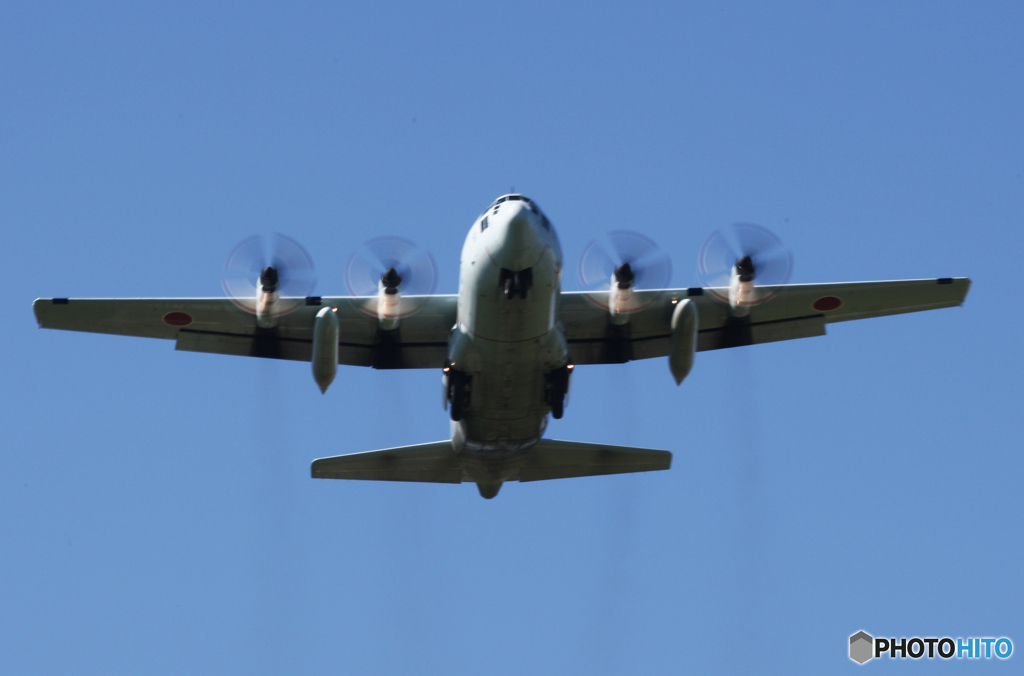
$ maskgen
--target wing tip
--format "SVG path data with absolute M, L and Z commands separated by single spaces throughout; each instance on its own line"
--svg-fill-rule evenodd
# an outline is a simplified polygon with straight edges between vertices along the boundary
M 328 459 L 326 458 L 317 458 L 312 461 L 310 466 L 310 470 L 311 478 L 325 478 L 323 468 L 323 461 Z
M 956 277 L 954 278 L 939 278 L 935 281 L 940 285 L 951 285 L 955 284 L 963 289 L 957 304 L 958 308 L 963 305 L 970 290 L 973 281 L 967 277 Z
M 48 307 L 54 305 L 69 305 L 69 298 L 37 298 L 32 302 L 33 313 L 37 321 L 38 328 L 48 328 L 45 323 L 43 314 L 46 313 Z

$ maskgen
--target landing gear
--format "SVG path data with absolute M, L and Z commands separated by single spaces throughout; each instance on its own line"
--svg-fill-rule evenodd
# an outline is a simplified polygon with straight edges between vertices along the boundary
M 446 365 L 444 369 L 447 379 L 447 389 L 446 393 L 448 401 L 451 420 L 457 422 L 462 420 L 465 409 L 469 406 L 472 376 Z
M 552 414 L 555 419 L 561 419 L 564 414 L 564 396 L 556 398 L 551 404 Z
M 527 268 L 520 271 L 512 271 L 504 268 L 500 270 L 499 284 L 500 288 L 508 300 L 514 299 L 516 295 L 525 300 L 528 292 L 532 286 L 532 268 Z
M 573 363 L 569 363 L 548 373 L 545 377 L 545 403 L 550 406 L 552 415 L 556 420 L 563 417 L 570 377 L 573 367 Z

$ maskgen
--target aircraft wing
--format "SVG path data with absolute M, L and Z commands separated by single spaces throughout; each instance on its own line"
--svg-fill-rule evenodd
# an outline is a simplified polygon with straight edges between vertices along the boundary
M 227 298 L 158 299 L 38 299 L 32 304 L 39 327 L 174 340 L 178 350 L 310 361 L 312 353 L 312 330 L 316 313 L 324 306 L 337 307 L 340 329 L 339 363 L 384 368 L 440 368 L 446 359 L 448 336 L 455 322 L 457 297 L 451 294 L 406 298 L 421 302 L 419 313 L 402 320 L 399 330 L 385 334 L 378 332 L 377 318 L 363 312 L 361 307 L 368 299 L 345 297 L 308 297 L 300 308 L 280 319 L 278 327 L 270 330 L 258 329 L 254 316 L 242 310 Z
M 324 306 L 338 307 L 340 331 L 339 363 L 380 368 L 438 368 L 445 360 L 449 334 L 456 321 L 456 295 L 420 296 L 421 311 L 404 319 L 396 333 L 379 333 L 376 319 L 360 309 L 368 299 L 345 297 L 309 297 L 298 310 L 281 318 L 277 329 L 258 330 L 254 318 L 226 298 L 160 299 L 38 299 L 32 304 L 39 327 L 175 340 L 178 350 L 311 361 L 313 317 Z M 672 302 L 688 298 L 697 304 L 699 319 L 698 351 L 823 335 L 827 323 L 961 305 L 971 285 L 965 278 L 794 285 L 764 288 L 779 294 L 763 304 L 753 307 L 745 321 L 732 320 L 728 306 L 701 288 L 638 291 L 645 308 L 631 316 L 629 323 L 621 327 L 610 324 L 606 310 L 595 307 L 582 292 L 562 293 L 559 317 L 565 329 L 571 357 L 575 364 L 617 363 L 669 355 Z
M 788 285 L 776 287 L 760 287 L 763 292 L 778 292 L 773 298 L 751 308 L 747 318 L 738 321 L 731 316 L 729 306 L 703 288 L 652 290 L 637 291 L 644 309 L 632 314 L 626 326 L 615 326 L 608 321 L 608 311 L 594 305 L 583 292 L 563 293 L 559 317 L 565 328 L 571 358 L 575 364 L 621 363 L 632 360 L 668 356 L 671 336 L 670 321 L 676 303 L 687 298 L 696 303 L 699 318 L 698 351 L 825 335 L 829 323 L 957 306 L 965 300 L 971 281 L 965 278 Z

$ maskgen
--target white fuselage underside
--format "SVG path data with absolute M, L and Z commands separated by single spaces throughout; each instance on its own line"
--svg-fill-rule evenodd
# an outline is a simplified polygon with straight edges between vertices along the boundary
M 562 261 L 560 246 L 552 226 L 534 205 L 514 198 L 494 204 L 475 222 L 465 242 L 461 257 L 457 323 L 450 340 L 448 357 L 454 368 L 472 376 L 470 399 L 460 422 L 452 422 L 452 442 L 458 452 L 484 456 L 505 455 L 530 448 L 544 433 L 550 408 L 544 399 L 545 374 L 567 363 L 567 351 L 564 333 L 557 319 Z M 507 297 L 501 276 L 529 269 L 530 285 L 524 296 Z

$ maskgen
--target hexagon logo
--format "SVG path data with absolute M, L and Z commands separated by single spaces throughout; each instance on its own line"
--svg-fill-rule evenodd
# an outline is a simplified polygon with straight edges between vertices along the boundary
M 849 637 L 849 656 L 851 659 L 859 664 L 863 664 L 873 658 L 873 637 L 862 630 Z

